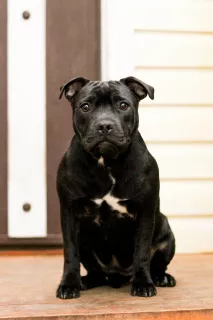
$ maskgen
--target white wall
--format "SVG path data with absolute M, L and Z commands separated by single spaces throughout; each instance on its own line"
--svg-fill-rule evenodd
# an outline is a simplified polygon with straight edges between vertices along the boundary
M 160 167 L 161 187 L 161 204 L 162 210 L 169 218 L 177 239 L 177 252 L 200 252 L 213 251 L 213 134 L 213 93 L 212 89 L 213 77 L 213 21 L 212 17 L 213 1 L 205 1 L 183 0 L 179 1 L 169 0 L 134 0 L 130 1 L 114 0 L 102 0 L 102 79 L 119 79 L 126 76 L 133 75 L 155 87 L 155 101 L 147 99 L 140 104 L 140 130 L 151 152 L 156 158 Z

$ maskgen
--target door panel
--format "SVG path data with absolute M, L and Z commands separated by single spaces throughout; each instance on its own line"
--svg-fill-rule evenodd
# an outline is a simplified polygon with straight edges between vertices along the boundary
M 45 163 L 46 151 L 46 107 L 45 84 L 46 76 L 45 53 L 45 22 L 46 12 L 45 1 L 41 0 L 7 0 L 8 6 L 7 40 L 8 44 L 7 59 L 7 64 L 8 120 L 8 235 L 13 238 L 30 237 L 46 237 L 46 167 Z M 26 8 L 26 6 L 31 16 L 25 20 L 22 15 Z

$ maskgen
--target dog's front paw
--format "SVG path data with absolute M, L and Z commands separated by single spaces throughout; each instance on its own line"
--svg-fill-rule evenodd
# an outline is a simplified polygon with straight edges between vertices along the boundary
M 141 283 L 133 282 L 131 290 L 131 294 L 132 296 L 145 297 L 150 297 L 156 295 L 157 293 L 156 289 L 153 283 Z
M 80 293 L 79 289 L 65 284 L 60 284 L 58 288 L 57 289 L 56 293 L 56 297 L 62 299 L 69 299 L 78 298 L 80 297 Z

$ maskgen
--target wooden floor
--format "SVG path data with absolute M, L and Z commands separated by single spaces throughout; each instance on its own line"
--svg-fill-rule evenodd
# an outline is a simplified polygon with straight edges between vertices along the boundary
M 130 288 L 126 287 L 119 290 L 108 288 L 99 288 L 81 293 L 81 298 L 72 300 L 60 300 L 55 298 L 55 290 L 61 276 L 63 259 L 61 255 L 56 251 L 53 255 L 42 255 L 24 256 L 0 254 L 0 319 L 53 319 L 58 320 L 67 319 L 88 319 L 95 320 L 99 319 L 108 320 L 132 319 L 136 320 L 141 319 L 161 319 L 165 320 L 170 319 L 188 319 L 192 320 L 205 319 L 213 319 L 213 255 L 199 255 L 177 256 L 174 260 L 169 270 L 177 279 L 177 288 L 158 288 L 158 296 L 150 298 L 141 298 L 131 297 L 129 293 Z

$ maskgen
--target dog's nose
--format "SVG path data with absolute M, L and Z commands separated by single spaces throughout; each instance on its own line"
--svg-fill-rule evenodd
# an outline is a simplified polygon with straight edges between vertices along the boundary
M 113 124 L 109 121 L 103 121 L 99 123 L 96 128 L 97 128 L 97 130 L 100 134 L 107 135 L 112 132 L 113 128 Z

